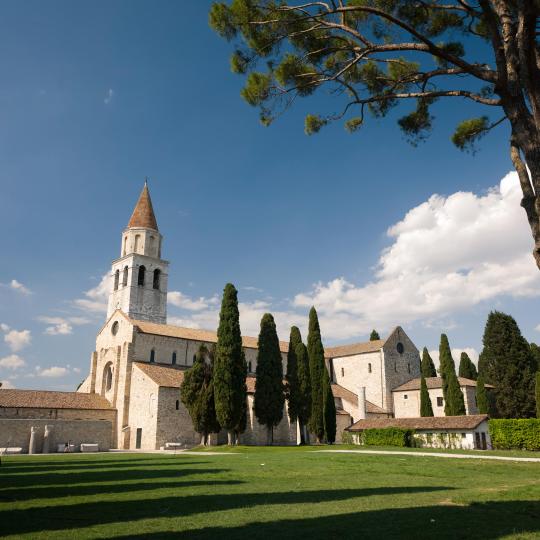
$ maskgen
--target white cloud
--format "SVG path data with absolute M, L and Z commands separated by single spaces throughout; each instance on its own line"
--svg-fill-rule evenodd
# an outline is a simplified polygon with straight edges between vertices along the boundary
M 456 374 L 459 368 L 460 358 L 462 352 L 466 352 L 473 363 L 477 366 L 478 364 L 479 354 L 477 350 L 471 347 L 467 347 L 463 348 L 452 348 L 451 350 L 452 356 L 454 360 L 456 368 Z M 436 350 L 430 350 L 429 353 L 434 362 L 437 370 L 439 366 L 439 353 L 438 349 Z
M 0 323 L 0 330 L 2 330 L 3 332 L 7 332 L 11 329 L 10 328 L 7 324 L 3 323 Z
M 176 307 L 190 311 L 200 311 L 206 309 L 219 303 L 219 299 L 216 295 L 210 298 L 201 297 L 197 299 L 193 299 L 179 291 L 172 291 L 168 293 L 167 298 L 168 303 Z
M 294 306 L 306 308 L 314 304 L 320 313 L 322 333 L 329 339 L 344 339 L 367 332 L 373 327 L 388 329 L 396 324 L 404 324 L 419 320 L 426 322 L 447 317 L 451 314 L 503 295 L 518 297 L 531 297 L 540 295 L 540 275 L 531 255 L 532 241 L 524 212 L 520 206 L 521 194 L 516 173 L 508 173 L 498 186 L 479 196 L 469 192 L 459 192 L 447 197 L 436 195 L 408 212 L 403 219 L 388 229 L 388 235 L 394 242 L 381 253 L 374 280 L 363 286 L 358 286 L 341 277 L 326 283 L 317 283 L 310 292 L 296 295 Z
M 111 88 L 109 88 L 104 99 L 104 103 L 107 105 L 110 104 L 113 99 L 115 95 L 115 93 L 113 89 Z
M 74 326 L 89 324 L 91 322 L 90 319 L 83 317 L 71 317 L 45 316 L 41 316 L 37 318 L 39 321 L 49 325 L 44 331 L 44 334 L 49 335 L 67 335 L 72 334 Z
M 37 372 L 38 376 L 48 378 L 56 378 L 65 376 L 69 373 L 69 369 L 65 367 L 51 366 L 52 367 L 42 369 Z
M 68 323 L 60 323 L 55 325 L 47 327 L 44 332 L 47 335 L 68 335 L 73 333 L 73 327 Z
M 105 313 L 107 310 L 107 303 L 111 288 L 111 277 L 109 274 L 105 274 L 101 279 L 99 284 L 95 287 L 89 290 L 84 293 L 85 298 L 80 298 L 75 300 L 74 303 L 79 309 L 92 313 Z
M 13 289 L 20 293 L 24 295 L 30 295 L 31 291 L 25 286 L 21 283 L 14 279 L 12 279 L 9 286 Z
M 0 387 L 3 389 L 12 389 L 16 387 L 8 380 L 0 380 Z
M 19 331 L 15 330 L 8 330 L 4 336 L 4 340 L 8 345 L 12 351 L 18 351 L 29 345 L 31 341 L 31 332 L 28 330 L 23 330 Z
M 19 369 L 25 365 L 24 359 L 19 356 L 15 354 L 13 354 L 5 357 L 0 358 L 0 367 L 13 370 Z

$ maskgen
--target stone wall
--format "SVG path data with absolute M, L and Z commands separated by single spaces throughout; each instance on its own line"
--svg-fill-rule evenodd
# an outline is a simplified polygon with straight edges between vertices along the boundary
M 336 443 L 342 443 L 342 435 L 345 429 L 351 425 L 351 416 L 348 414 L 336 414 Z
M 180 399 L 180 392 L 179 388 L 159 387 L 157 430 L 156 433 L 156 448 L 160 448 L 168 442 L 179 442 L 185 445 L 190 446 L 199 445 L 201 437 L 194 429 L 191 418 L 187 410 Z
M 112 422 L 104 420 L 61 420 L 39 419 L 11 419 L 1 418 L 0 423 L 0 447 L 21 447 L 24 453 L 28 452 L 31 428 L 37 426 L 37 452 L 41 454 L 43 446 L 43 437 L 45 425 L 53 426 L 49 446 L 51 452 L 56 452 L 57 444 L 69 442 L 78 450 L 81 443 L 98 443 L 100 451 L 106 451 L 111 448 L 112 440 Z
M 137 429 L 141 429 L 141 449 L 150 450 L 156 449 L 156 439 L 158 408 L 159 386 L 134 365 L 131 372 L 131 384 L 129 408 L 129 415 L 130 437 L 128 448 L 136 449 Z
M 0 418 L 13 419 L 25 419 L 29 418 L 33 419 L 56 420 L 105 420 L 114 423 L 116 416 L 116 410 L 112 409 L 106 409 L 102 410 L 96 409 L 59 409 L 37 408 L 14 408 L 0 407 Z

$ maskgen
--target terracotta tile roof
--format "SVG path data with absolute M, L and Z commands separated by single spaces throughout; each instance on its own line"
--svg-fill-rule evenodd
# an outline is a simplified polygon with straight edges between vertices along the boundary
M 179 388 L 184 378 L 185 367 L 174 366 L 170 364 L 165 364 L 142 362 L 136 361 L 133 365 L 139 369 L 159 386 Z
M 463 416 L 404 418 L 371 418 L 358 421 L 347 429 L 351 431 L 361 431 L 365 429 L 394 427 L 419 430 L 444 429 L 474 429 L 482 422 L 488 419 L 488 415 L 472 415 L 468 416 Z
M 373 340 L 375 341 L 370 341 L 351 344 L 327 348 L 325 348 L 325 358 L 331 358 L 342 357 L 379 351 L 385 344 L 386 340 Z
M 138 200 L 128 224 L 128 228 L 136 228 L 140 227 L 158 230 L 158 227 L 153 208 L 148 188 L 146 182 Z
M 420 390 L 421 384 L 421 378 L 415 378 L 393 389 L 393 391 L 405 391 Z M 433 389 L 442 388 L 442 377 L 430 377 L 426 378 L 426 382 L 428 389 Z M 465 386 L 469 386 L 476 387 L 476 381 L 467 378 L 457 377 L 461 387 Z M 485 385 L 486 388 L 494 388 L 492 385 L 486 384 Z
M 208 343 L 217 343 L 217 333 L 212 331 L 160 324 L 130 319 L 133 324 L 143 333 L 172 337 Z M 242 341 L 245 348 L 257 349 L 257 345 L 258 339 L 253 337 L 243 336 Z M 288 353 L 288 343 L 280 341 L 280 349 L 282 353 Z
M 357 394 L 351 391 L 336 383 L 331 384 L 333 394 L 335 398 L 340 398 L 345 400 L 355 406 L 359 405 L 358 404 L 358 399 Z M 387 411 L 367 400 L 366 401 L 366 412 L 370 413 L 379 414 L 388 414 L 388 411 Z
M 34 390 L 0 389 L 0 407 L 19 408 L 36 408 L 59 409 L 97 409 L 101 410 L 112 409 L 108 401 L 100 395 L 93 393 L 48 391 Z

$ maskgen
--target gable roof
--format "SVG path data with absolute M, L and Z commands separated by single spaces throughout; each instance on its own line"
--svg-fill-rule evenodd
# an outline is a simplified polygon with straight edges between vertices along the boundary
M 398 391 L 407 391 L 420 390 L 421 386 L 421 378 L 415 378 L 397 387 L 392 390 L 393 392 Z M 427 387 L 429 389 L 435 389 L 442 388 L 442 377 L 429 377 L 425 378 Z M 476 387 L 476 381 L 467 378 L 461 377 L 457 377 L 461 388 L 462 387 L 467 386 Z M 486 388 L 494 388 L 492 385 L 486 384 L 485 385 Z
M 130 219 L 128 224 L 128 228 L 149 228 L 158 231 L 158 228 L 146 180 L 143 189 L 140 195 Z
M 37 390 L 0 389 L 0 407 L 19 408 L 36 408 L 59 409 L 91 409 L 106 410 L 113 409 L 107 399 L 98 394 L 93 393 L 73 392 L 45 391 Z
M 408 418 L 372 418 L 360 420 L 345 430 L 351 431 L 361 431 L 366 429 L 395 427 L 407 429 L 423 430 L 436 429 L 474 429 L 484 421 L 488 419 L 488 415 L 471 415 L 467 416 L 452 416 L 430 417 Z
M 349 402 L 350 403 L 355 406 L 358 406 L 358 396 L 353 392 L 340 385 L 335 383 L 331 383 L 332 391 L 334 398 L 339 398 Z M 366 401 L 366 412 L 370 413 L 379 414 L 388 414 L 388 411 L 387 411 L 367 400 Z
M 334 358 L 379 351 L 385 344 L 386 340 L 376 340 L 372 341 L 363 342 L 333 347 L 325 348 L 325 358 Z
M 185 367 L 174 366 L 170 364 L 149 363 L 149 362 L 136 361 L 132 364 L 139 369 L 154 382 L 159 386 L 175 388 L 179 388 L 184 379 Z
M 209 330 L 196 329 L 170 325 L 153 323 L 145 321 L 135 320 L 130 320 L 137 328 L 141 333 L 157 335 L 184 339 L 209 343 L 217 343 L 217 333 Z M 257 349 L 258 338 L 246 336 L 242 336 L 242 343 L 245 348 Z M 280 350 L 283 354 L 288 352 L 288 343 L 280 341 Z

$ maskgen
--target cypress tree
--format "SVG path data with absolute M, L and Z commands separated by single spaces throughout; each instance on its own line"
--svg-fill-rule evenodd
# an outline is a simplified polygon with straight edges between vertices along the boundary
M 460 357 L 459 372 L 459 377 L 467 378 L 473 380 L 477 380 L 478 376 L 477 370 L 474 364 L 466 352 L 462 352 Z
M 433 361 L 428 351 L 427 347 L 424 347 L 422 352 L 421 369 L 422 374 L 425 378 L 436 377 L 437 375 L 436 369 Z
M 248 371 L 247 363 L 245 359 L 245 354 L 242 350 L 242 358 L 244 369 L 244 374 L 242 391 L 246 397 L 245 398 L 242 404 L 241 414 L 239 423 L 237 425 L 234 429 L 235 439 L 235 443 L 238 444 L 239 442 L 239 435 L 245 431 L 247 426 L 247 413 L 248 409 L 247 388 L 247 384 L 246 380 Z
M 336 412 L 335 403 L 328 371 L 324 368 L 322 384 L 323 390 L 323 412 L 324 434 L 325 441 L 329 444 L 334 444 L 336 437 Z
M 296 347 L 296 355 L 298 370 L 299 392 L 300 397 L 299 401 L 298 416 L 301 440 L 301 444 L 305 444 L 309 442 L 309 435 L 307 427 L 310 419 L 312 405 L 310 368 L 307 348 L 301 341 Z
M 447 400 L 445 403 L 445 415 L 450 416 L 466 415 L 466 411 L 464 401 L 464 397 L 460 387 L 458 379 L 455 372 L 447 372 L 448 387 L 447 388 Z
M 420 417 L 430 417 L 434 416 L 433 412 L 432 405 L 427 386 L 426 380 L 424 375 L 422 373 L 421 378 L 420 406 Z
M 476 393 L 476 403 L 479 414 L 488 414 L 489 410 L 489 400 L 487 395 L 487 391 L 485 387 L 484 377 L 481 373 L 477 378 Z
M 535 391 L 536 403 L 536 416 L 539 420 L 540 418 L 540 372 L 539 370 L 536 374 L 536 387 Z
M 254 403 L 254 411 L 259 423 L 267 427 L 267 444 L 273 444 L 273 427 L 279 424 L 283 416 L 284 399 L 282 358 L 274 318 L 269 312 L 262 317 L 258 342 L 256 377 Z
M 291 327 L 287 359 L 286 384 L 286 396 L 288 404 L 288 411 L 290 420 L 293 422 L 298 419 L 299 411 L 301 405 L 300 384 L 298 373 L 298 360 L 296 352 L 296 348 L 302 341 L 300 331 L 296 326 Z
M 374 329 L 373 329 L 370 335 L 370 341 L 373 341 L 380 340 L 380 337 L 378 332 Z
M 494 407 L 493 415 L 505 418 L 526 418 L 535 416 L 535 408 L 534 371 L 535 361 L 529 345 L 523 337 L 515 320 L 509 315 L 496 311 L 489 314 L 484 332 L 481 370 L 486 382 L 493 385 Z
M 321 337 L 317 313 L 314 307 L 311 307 L 309 315 L 309 324 L 307 345 L 310 369 L 312 404 L 310 419 L 310 431 L 316 435 L 318 442 L 322 442 L 324 438 L 323 390 L 322 384 L 324 372 L 326 369 L 324 357 L 324 350 Z
M 455 375 L 455 364 L 453 360 L 449 343 L 447 336 L 445 334 L 441 334 L 439 350 L 439 372 L 442 379 L 442 387 L 445 404 L 447 401 L 448 378 L 447 373 L 453 372 Z
M 246 371 L 245 358 L 243 353 L 238 308 L 237 291 L 233 285 L 229 283 L 225 287 L 221 306 L 215 355 L 214 378 L 214 396 L 217 419 L 220 424 L 228 433 L 228 445 L 234 444 L 236 440 L 236 431 L 241 422 L 246 400 L 246 386 L 245 381 Z
M 186 407 L 190 415 L 195 431 L 201 434 L 201 444 L 206 445 L 208 441 L 208 435 L 211 433 L 219 432 L 220 426 L 217 420 L 216 415 L 214 401 L 214 391 L 212 375 L 213 369 L 213 365 L 211 356 L 206 346 L 201 345 L 196 355 L 195 361 L 192 367 L 186 371 L 180 390 L 181 400 Z
M 534 372 L 539 371 L 540 371 L 540 348 L 537 344 L 533 343 L 530 343 L 530 349 L 533 357 L 534 363 L 533 368 Z

